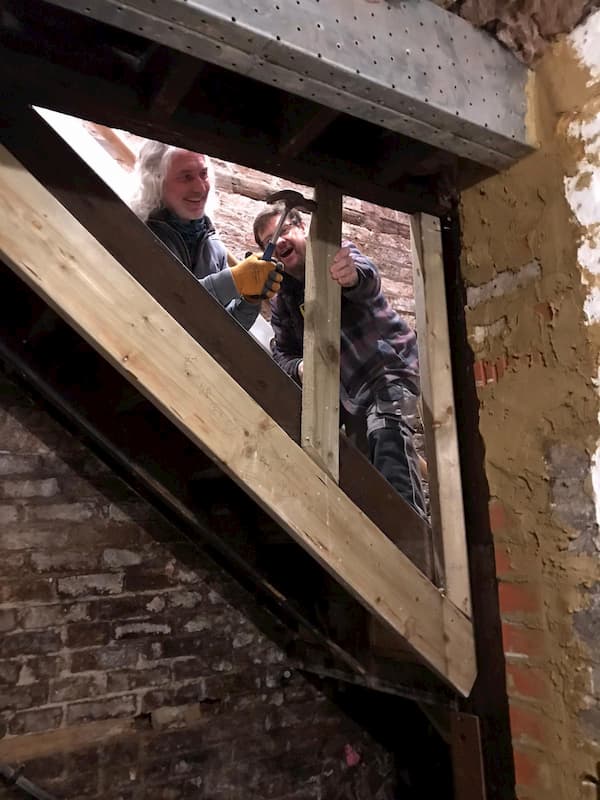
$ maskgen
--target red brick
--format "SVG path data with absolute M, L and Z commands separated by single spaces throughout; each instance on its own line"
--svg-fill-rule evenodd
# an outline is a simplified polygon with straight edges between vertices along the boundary
M 0 585 L 0 602 L 4 603 L 37 602 L 49 602 L 55 599 L 54 586 L 52 582 L 48 580 L 21 580 L 3 581 Z
M 138 660 L 140 647 L 97 647 L 73 652 L 71 662 L 71 671 L 74 673 L 85 671 L 112 670 L 116 668 L 129 667 L 134 667 Z
M 526 627 L 522 625 L 503 622 L 502 625 L 503 645 L 506 656 L 522 656 L 536 658 L 542 656 L 544 652 L 545 637 L 542 631 Z
M 44 731 L 54 729 L 59 727 L 62 720 L 62 708 L 46 708 L 44 709 L 26 711 L 15 715 L 9 725 L 10 734 L 19 735 Z
M 17 661 L 8 660 L 6 661 L 0 660 L 0 692 L 2 689 L 3 685 L 9 685 L 16 684 L 18 679 L 19 673 L 21 669 L 21 664 Z
M 507 359 L 504 357 L 499 357 L 496 361 L 496 365 L 497 380 L 501 380 L 505 373 L 507 368 Z
M 102 680 L 95 676 L 69 675 L 69 677 L 60 679 L 53 682 L 50 689 L 49 700 L 55 703 L 77 700 L 94 697 L 103 693 Z
M 534 310 L 537 315 L 540 316 L 542 320 L 547 322 L 552 321 L 554 315 L 553 310 L 550 304 L 546 302 L 541 302 L 534 305 Z
M 114 594 L 118 594 L 122 591 L 123 579 L 120 574 L 104 573 L 98 574 L 88 574 L 65 578 L 58 579 L 58 594 L 70 597 L 91 596 L 98 596 Z
M 139 669 L 112 671 L 107 674 L 108 683 L 107 688 L 108 693 L 125 692 L 134 689 L 152 687 L 159 685 L 168 685 L 170 682 L 170 675 L 168 667 L 164 666 L 148 669 Z
M 498 533 L 507 529 L 508 525 L 508 519 L 504 504 L 496 498 L 492 498 L 489 503 L 489 514 L 490 526 L 493 533 Z
M 63 657 L 55 655 L 51 656 L 39 656 L 26 659 L 25 666 L 29 675 L 36 680 L 44 681 L 44 679 L 56 677 L 65 667 L 65 663 Z
M 67 630 L 66 644 L 70 647 L 86 647 L 96 645 L 107 644 L 110 639 L 110 627 L 109 623 L 93 622 L 82 622 L 68 625 Z
M 474 374 L 475 383 L 476 387 L 480 388 L 485 386 L 485 374 L 484 365 L 483 361 L 476 361 L 473 368 Z
M 533 614 L 540 613 L 542 606 L 540 591 L 539 587 L 534 584 L 513 583 L 501 581 L 498 588 L 499 593 L 500 609 L 502 615 Z
M 4 610 L 0 610 L 0 632 L 7 632 L 13 630 L 16 626 L 16 613 L 14 609 L 8 609 Z
M 509 550 L 504 546 L 500 544 L 495 544 L 495 554 L 496 574 L 499 576 L 507 575 L 513 571 L 513 567 Z
M 545 730 L 550 722 L 543 715 L 534 710 L 515 705 L 510 703 L 510 718 L 512 738 L 515 740 L 519 740 L 543 746 L 546 740 Z
M 136 698 L 132 695 L 127 695 L 116 698 L 74 704 L 70 706 L 67 711 L 67 718 L 69 723 L 78 722 L 85 722 L 110 718 L 133 717 L 136 712 Z
M 60 550 L 56 552 L 36 552 L 31 554 L 31 563 L 35 571 L 41 573 L 85 573 L 94 572 L 98 565 L 99 555 L 93 551 L 87 550 L 79 551 Z
M 17 633 L 3 637 L 2 646 L 2 655 L 9 658 L 26 654 L 31 654 L 36 655 L 55 652 L 62 648 L 62 643 L 59 633 L 54 630 Z
M 26 709 L 34 707 L 46 705 L 48 700 L 48 686 L 44 683 L 32 683 L 25 686 L 17 686 L 5 687 L 4 691 L 0 692 L 0 708 L 3 710 L 11 709 L 16 710 Z
M 495 384 L 497 381 L 497 376 L 496 367 L 493 362 L 485 361 L 484 365 L 485 375 L 485 380 L 486 384 Z
M 541 669 L 509 662 L 506 665 L 506 670 L 508 689 L 509 695 L 534 700 L 546 700 L 549 695 L 549 686 L 547 678 L 545 674 Z
M 536 756 L 519 750 L 514 750 L 515 776 L 517 785 L 526 788 L 538 788 L 540 785 L 540 766 Z

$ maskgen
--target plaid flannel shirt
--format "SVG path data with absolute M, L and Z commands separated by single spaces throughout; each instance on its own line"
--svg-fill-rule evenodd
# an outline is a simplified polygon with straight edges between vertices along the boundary
M 400 383 L 415 394 L 419 394 L 419 373 L 416 335 L 405 321 L 392 308 L 382 292 L 380 276 L 374 264 L 351 243 L 346 241 L 342 246 L 348 246 L 359 276 L 358 284 L 354 288 L 342 289 L 341 314 L 340 376 L 340 398 L 343 406 L 352 415 L 364 410 L 378 397 L 385 397 L 386 387 L 393 383 Z M 303 316 L 304 284 L 286 273 L 280 292 L 271 300 L 272 314 L 271 322 L 275 335 L 272 345 L 273 359 L 293 378 L 298 380 L 298 365 L 302 359 L 304 322 Z

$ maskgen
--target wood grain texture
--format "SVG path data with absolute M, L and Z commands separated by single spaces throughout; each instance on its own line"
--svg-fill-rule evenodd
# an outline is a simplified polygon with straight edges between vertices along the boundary
M 329 275 L 329 266 L 341 244 L 342 208 L 342 195 L 338 189 L 322 182 L 315 187 L 316 212 L 312 216 L 307 242 L 304 313 L 304 341 L 303 345 L 304 367 L 301 426 L 301 445 L 335 480 L 339 483 L 339 423 L 341 288 Z
M 14 116 L 3 126 L 0 122 L 0 139 L 19 160 L 51 193 L 162 306 L 296 442 L 300 442 L 301 392 L 299 387 L 214 299 L 95 173 L 31 108 L 12 109 Z M 430 578 L 433 574 L 433 560 L 430 528 L 346 437 L 340 433 L 340 487 L 411 560 Z
M 420 656 L 462 694 L 468 695 L 475 677 L 474 643 L 471 624 L 349 499 L 340 489 L 220 366 L 20 164 L 3 146 L 0 150 L 0 248 L 8 264 L 177 425 L 198 446 L 205 451 L 370 611 L 401 635 Z
M 428 462 L 432 527 L 441 539 L 444 560 L 445 586 L 448 598 L 470 618 L 471 603 L 466 535 L 451 365 L 440 221 L 436 218 L 425 214 L 411 216 L 411 236 L 413 255 L 416 318 L 419 335 L 419 357 L 421 373 L 421 389 L 425 426 Z

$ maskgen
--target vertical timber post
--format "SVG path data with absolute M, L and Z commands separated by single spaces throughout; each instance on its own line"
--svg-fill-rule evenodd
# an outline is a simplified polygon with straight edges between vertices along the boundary
M 441 543 L 444 561 L 445 587 L 447 596 L 467 617 L 471 616 L 471 603 L 466 536 L 451 365 L 440 219 L 426 214 L 411 215 L 411 237 L 413 257 L 415 304 L 418 334 L 421 387 L 430 488 L 431 521 L 434 534 Z
M 337 483 L 339 479 L 339 407 L 341 290 L 339 285 L 330 278 L 329 266 L 341 243 L 342 197 L 340 190 L 326 183 L 319 183 L 315 188 L 317 210 L 313 213 L 307 242 L 304 313 L 304 352 L 301 437 L 302 447 Z

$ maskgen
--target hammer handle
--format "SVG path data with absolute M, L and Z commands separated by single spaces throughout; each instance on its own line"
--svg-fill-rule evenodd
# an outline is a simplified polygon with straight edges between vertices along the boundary
M 271 259 L 275 249 L 276 241 L 271 241 L 267 245 L 263 254 L 262 259 L 266 261 Z
M 270 260 L 273 254 L 283 225 L 292 207 L 286 207 L 281 215 L 275 230 L 265 250 L 261 260 Z

